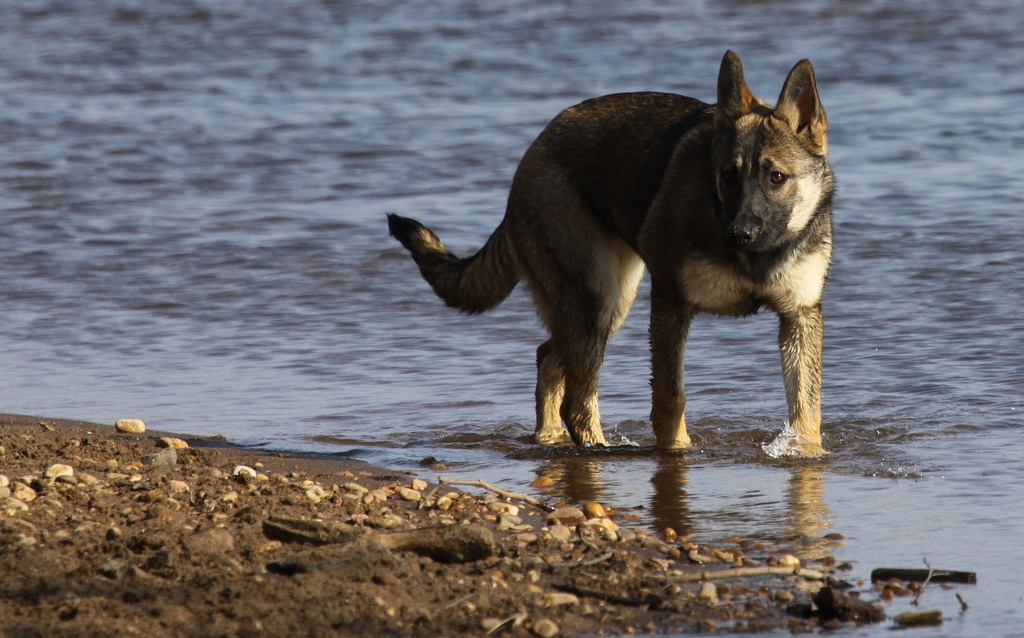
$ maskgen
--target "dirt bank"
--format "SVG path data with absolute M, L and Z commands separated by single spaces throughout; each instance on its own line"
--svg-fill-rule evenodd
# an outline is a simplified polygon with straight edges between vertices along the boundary
M 811 595 L 823 587 L 819 576 L 834 577 L 831 558 L 803 567 L 800 576 L 764 573 L 793 571 L 786 558 L 765 545 L 733 538 L 727 546 L 709 548 L 632 529 L 629 521 L 594 504 L 571 503 L 553 512 L 482 489 L 429 485 L 414 476 L 354 462 L 260 454 L 227 446 L 223 441 L 186 438 L 189 448 L 160 448 L 162 433 L 123 434 L 106 425 L 3 415 L 0 422 L 0 625 L 5 636 L 324 636 L 585 635 L 768 629 L 812 630 L 825 620 L 809 615 Z M 701 583 L 701 573 L 721 576 Z

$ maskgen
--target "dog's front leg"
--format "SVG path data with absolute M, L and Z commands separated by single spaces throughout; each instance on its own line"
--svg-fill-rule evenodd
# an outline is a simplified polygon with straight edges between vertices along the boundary
M 650 339 L 652 362 L 652 402 L 651 421 L 658 448 L 662 450 L 676 450 L 688 447 L 691 442 L 686 430 L 684 413 L 686 400 L 684 389 L 684 366 L 685 346 L 689 329 L 694 313 L 691 306 L 653 291 L 651 312 Z
M 797 449 L 802 456 L 816 456 L 826 454 L 821 444 L 820 428 L 821 418 L 820 400 L 822 344 L 823 340 L 823 322 L 820 306 L 797 308 L 791 312 L 780 313 L 779 345 L 791 428 L 798 434 Z

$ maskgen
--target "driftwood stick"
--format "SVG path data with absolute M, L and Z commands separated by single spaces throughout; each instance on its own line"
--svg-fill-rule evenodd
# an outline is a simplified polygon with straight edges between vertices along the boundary
M 348 542 L 367 533 L 367 529 L 341 523 L 329 522 L 276 516 L 272 516 L 263 521 L 263 533 L 269 538 L 287 542 L 305 542 L 317 545 L 331 544 Z
M 712 572 L 706 571 L 671 576 L 667 578 L 674 582 L 697 582 L 742 577 L 768 575 L 793 576 L 800 576 L 810 580 L 825 580 L 825 575 L 822 571 L 793 567 L 777 566 L 779 567 L 754 567 L 738 568 Z
M 926 557 L 922 560 L 928 569 L 928 573 L 926 578 L 917 594 L 911 603 L 916 606 L 918 605 L 918 601 L 925 588 L 930 581 L 934 574 L 934 570 Z
M 976 572 L 967 572 L 936 570 L 888 568 L 879 568 L 872 571 L 871 576 L 871 581 L 886 581 L 892 579 L 915 582 L 922 582 L 927 581 L 932 582 L 976 584 Z M 929 580 L 929 571 L 932 575 Z
M 451 479 L 442 476 L 438 477 L 438 484 L 448 485 L 467 486 L 477 487 L 491 491 L 509 499 L 521 501 L 548 511 L 553 511 L 555 508 L 541 501 L 530 495 L 524 493 L 508 491 L 497 487 L 478 479 L 467 480 L 459 479 Z
M 263 521 L 263 532 L 267 537 L 287 542 L 303 542 L 318 545 L 347 543 L 361 537 L 367 538 L 388 550 L 409 551 L 444 562 L 461 563 L 476 561 L 494 555 L 497 551 L 497 545 L 491 532 L 478 524 L 425 527 L 413 530 L 385 533 L 372 532 L 368 529 L 340 523 L 274 516 Z
M 374 534 L 371 538 L 387 549 L 398 551 L 409 551 L 444 562 L 463 563 L 481 560 L 495 554 L 498 550 L 493 535 L 484 526 L 470 525 L 459 525 L 427 527 L 405 532 L 397 532 Z

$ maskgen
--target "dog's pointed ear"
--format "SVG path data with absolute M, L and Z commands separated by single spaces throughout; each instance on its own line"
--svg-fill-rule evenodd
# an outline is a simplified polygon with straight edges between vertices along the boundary
M 818 94 L 813 69 L 810 62 L 805 59 L 794 65 L 784 85 L 774 112 L 775 116 L 785 121 L 796 135 L 806 141 L 811 151 L 824 156 L 827 151 L 827 140 L 826 135 L 827 119 Z
M 738 56 L 734 51 L 728 50 L 725 54 L 721 64 L 717 87 L 717 95 L 718 101 L 715 113 L 715 122 L 717 126 L 731 123 L 740 117 L 751 112 L 754 99 L 744 80 L 742 65 Z

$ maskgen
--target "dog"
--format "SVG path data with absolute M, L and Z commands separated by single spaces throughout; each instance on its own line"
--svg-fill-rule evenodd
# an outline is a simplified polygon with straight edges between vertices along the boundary
M 721 316 L 747 316 L 766 308 L 778 314 L 780 324 L 778 341 L 795 454 L 806 456 L 822 455 L 820 398 L 823 327 L 821 299 L 831 260 L 834 178 L 827 160 L 827 122 L 809 60 L 802 60 L 791 69 L 774 108 L 750 94 L 738 55 L 728 50 L 720 65 L 715 106 L 676 94 L 648 92 L 614 94 L 587 100 L 560 113 L 528 148 L 515 173 L 504 219 L 477 254 L 461 259 L 449 251 L 435 234 L 414 219 L 388 214 L 389 232 L 409 251 L 427 282 L 445 303 L 470 314 L 490 310 L 508 296 L 519 281 L 525 281 L 550 338 L 537 348 L 536 442 L 549 445 L 571 439 L 577 446 L 606 445 L 598 412 L 598 381 L 607 343 L 624 322 L 646 268 L 651 278 L 650 332 L 652 405 L 650 418 L 659 450 L 680 450 L 690 445 L 684 417 L 684 349 L 692 318 L 701 311 Z

